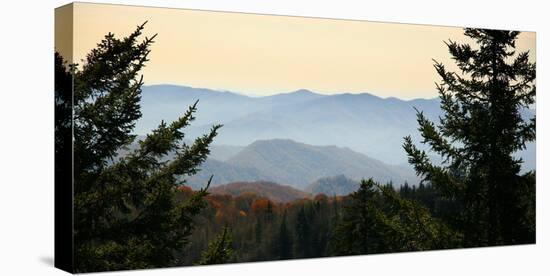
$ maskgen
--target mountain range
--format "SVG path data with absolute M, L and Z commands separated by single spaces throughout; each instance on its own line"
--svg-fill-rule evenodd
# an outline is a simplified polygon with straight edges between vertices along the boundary
M 406 156 L 401 147 L 404 136 L 411 135 L 418 138 L 414 107 L 424 111 L 427 116 L 433 119 L 439 115 L 439 101 L 435 99 L 420 99 L 408 101 L 392 98 L 384 99 L 367 93 L 359 94 L 348 94 L 322 95 L 306 90 L 302 90 L 263 97 L 250 97 L 230 92 L 170 85 L 143 86 L 141 109 L 143 115 L 136 125 L 136 132 L 143 135 L 157 126 L 161 120 L 172 121 L 179 117 L 194 101 L 199 100 L 196 120 L 187 130 L 188 137 L 195 137 L 207 132 L 213 123 L 225 124 L 215 141 L 216 144 L 239 146 L 246 146 L 257 140 L 288 139 L 312 145 L 333 145 L 350 148 L 387 163 L 396 164 L 406 163 Z
M 389 165 L 347 148 L 332 146 L 314 146 L 285 139 L 257 140 L 233 156 L 224 161 L 214 159 L 215 155 L 207 160 L 196 175 L 187 178 L 187 185 L 196 188 L 204 186 L 210 176 L 214 175 L 211 186 L 217 186 L 231 182 L 254 181 L 268 181 L 291 186 L 298 189 L 303 190 L 310 184 L 320 178 L 338 175 L 344 175 L 350 179 L 359 180 L 366 178 L 372 178 L 383 183 L 391 181 L 399 186 L 406 181 L 412 184 L 418 183 L 418 179 L 411 168 L 394 165 Z
M 423 112 L 431 120 L 437 122 L 441 112 L 438 98 L 406 100 L 395 98 L 381 98 L 368 93 L 354 94 L 344 93 L 329 95 L 322 95 L 305 89 L 263 97 L 251 97 L 232 92 L 172 85 L 143 86 L 141 105 L 142 117 L 137 123 L 135 132 L 142 135 L 154 128 L 163 120 L 169 122 L 181 116 L 192 103 L 199 99 L 196 121 L 186 129 L 187 138 L 192 138 L 206 133 L 213 124 L 218 123 L 224 124 L 213 144 L 220 146 L 225 152 L 217 152 L 225 161 L 241 149 L 259 140 L 287 139 L 315 146 L 326 146 L 330 145 L 348 148 L 388 164 L 403 165 L 407 163 L 407 158 L 402 148 L 404 136 L 411 135 L 414 141 L 420 142 L 415 108 Z M 535 168 L 534 157 L 535 145 L 531 142 L 526 151 L 517 154 L 525 159 L 524 171 Z M 527 109 L 522 111 L 525 117 L 532 117 L 535 110 Z

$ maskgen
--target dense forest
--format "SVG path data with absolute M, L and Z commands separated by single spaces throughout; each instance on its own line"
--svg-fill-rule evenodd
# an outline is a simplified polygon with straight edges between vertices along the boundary
M 428 217 L 429 213 L 439 213 L 446 208 L 436 201 L 435 192 L 431 186 L 420 185 L 419 188 L 406 186 L 396 190 L 391 185 L 379 186 L 371 181 L 365 181 L 358 192 L 349 196 L 327 196 L 321 193 L 312 198 L 306 198 L 283 203 L 273 201 L 265 197 L 260 197 L 253 193 L 244 193 L 238 196 L 212 194 L 205 197 L 209 205 L 197 217 L 197 230 L 190 237 L 191 245 L 187 255 L 183 256 L 183 264 L 191 265 L 200 259 L 201 253 L 208 248 L 209 241 L 213 240 L 228 227 L 232 238 L 231 248 L 233 253 L 227 262 L 261 261 L 298 258 L 309 258 L 329 256 L 422 250 L 460 247 L 459 234 L 444 227 L 437 219 Z M 433 240 L 421 241 L 423 231 L 434 231 L 429 234 L 442 236 L 436 245 Z M 190 188 L 181 187 L 178 193 L 181 200 L 190 197 L 194 193 Z M 370 201 L 376 202 L 364 217 L 355 213 Z M 360 243 L 363 231 L 369 234 L 368 227 L 377 227 L 375 236 L 367 235 L 364 245 Z M 354 230 L 359 224 L 366 228 Z M 416 224 L 416 216 L 420 216 L 421 221 Z
M 416 172 L 422 179 L 421 185 L 395 187 L 392 183 L 380 183 L 365 175 L 357 190 L 348 195 L 314 195 L 285 202 L 248 192 L 237 194 L 208 194 L 213 175 L 202 190 L 193 190 L 186 185 L 185 178 L 195 174 L 211 152 L 209 147 L 224 126 L 217 125 L 190 143 L 182 143 L 185 137 L 184 129 L 193 122 L 201 103 L 195 103 L 174 122 L 161 122 L 155 130 L 138 141 L 132 131 L 141 115 L 139 107 L 143 77 L 138 74 L 146 63 L 155 37 L 141 39 L 144 23 L 128 36 L 120 39 L 109 33 L 87 56 L 83 65 L 68 64 L 56 52 L 56 138 L 73 129 L 74 145 L 56 139 L 56 155 L 65 156 L 69 152 L 74 152 L 74 231 L 76 272 L 81 272 L 301 258 L 535 243 L 535 172 L 520 173 L 522 160 L 512 155 L 535 139 L 535 118 L 527 119 L 521 117 L 519 110 L 535 102 L 535 64 L 529 61 L 529 53 L 514 53 L 515 41 L 520 32 L 474 29 L 465 29 L 464 33 L 475 45 L 447 42 L 449 53 L 461 72 L 449 72 L 440 61 L 433 61 L 441 80 L 437 85 L 444 114 L 438 122 L 429 121 L 419 109 L 417 119 L 422 139 L 420 143 L 442 157 L 443 162 L 431 162 L 426 150 L 421 149 L 410 137 L 405 137 L 403 148 Z M 129 151 L 124 157 L 117 156 L 121 148 Z M 135 141 L 138 146 L 127 149 Z

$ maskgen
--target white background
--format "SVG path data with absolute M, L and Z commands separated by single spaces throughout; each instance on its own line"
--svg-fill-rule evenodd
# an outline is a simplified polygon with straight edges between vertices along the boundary
M 278 275 L 295 275 L 307 273 L 319 275 L 452 275 L 549 275 L 550 240 L 548 236 L 549 204 L 545 199 L 549 198 L 548 179 L 548 157 L 542 154 L 548 150 L 548 90 L 550 35 L 549 9 L 543 0 L 489 1 L 473 0 L 395 1 L 383 0 L 373 1 L 361 0 L 304 1 L 296 0 L 256 1 L 234 0 L 229 1 L 199 0 L 116 1 L 99 1 L 101 2 L 232 11 L 380 21 L 527 30 L 537 32 L 537 84 L 538 88 L 537 109 L 538 124 L 537 133 L 537 245 L 464 250 L 456 250 L 333 258 L 310 260 L 164 269 L 113 273 L 109 275 Z M 0 9 L 0 264 L 0 275 L 62 275 L 66 273 L 53 268 L 53 194 L 53 52 L 54 8 L 69 2 L 53 0 L 30 1 L 22 0 L 3 0 Z

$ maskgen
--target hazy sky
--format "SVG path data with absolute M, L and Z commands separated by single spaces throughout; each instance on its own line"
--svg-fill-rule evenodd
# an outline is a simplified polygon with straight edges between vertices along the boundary
M 159 33 L 151 49 L 150 60 L 142 72 L 147 85 L 166 83 L 233 91 L 251 95 L 268 95 L 305 88 L 323 94 L 367 92 L 384 97 L 392 96 L 406 99 L 437 96 L 434 83 L 439 80 L 432 66 L 432 58 L 452 65 L 444 41 L 449 39 L 465 41 L 462 28 L 387 23 L 232 13 L 80 3 L 74 4 L 74 38 L 73 57 L 77 62 L 110 31 L 119 37 L 129 34 L 137 25 L 147 21 L 145 34 L 149 36 Z M 521 33 L 517 46 L 521 50 L 531 50 L 533 61 L 535 56 L 535 34 L 531 32 Z M 71 39 L 56 31 L 56 43 L 60 45 Z

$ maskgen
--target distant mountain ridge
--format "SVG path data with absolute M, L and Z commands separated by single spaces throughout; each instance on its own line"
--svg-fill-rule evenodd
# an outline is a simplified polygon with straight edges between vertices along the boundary
M 359 189 L 361 183 L 348 178 L 344 175 L 338 175 L 336 176 L 321 178 L 317 180 L 309 185 L 303 190 L 314 195 L 319 194 L 324 194 L 328 196 L 335 196 L 347 195 L 354 192 Z
M 431 114 L 435 106 L 438 111 L 438 99 L 405 101 L 394 98 L 383 99 L 367 93 L 353 94 L 321 95 L 305 89 L 263 97 L 250 97 L 231 92 L 171 85 L 143 86 L 142 99 L 142 117 L 136 125 L 136 132 L 143 134 L 156 127 L 161 120 L 170 121 L 180 116 L 194 101 L 199 100 L 196 120 L 188 130 L 189 136 L 195 137 L 207 132 L 213 123 L 225 124 L 214 143 L 228 145 L 245 146 L 257 140 L 282 139 L 290 139 L 313 145 L 335 145 L 350 148 L 389 163 L 403 163 L 407 160 L 401 148 L 402 137 L 416 131 L 412 103 Z
M 210 125 L 216 123 L 226 123 L 230 121 L 252 113 L 271 108 L 283 104 L 292 104 L 324 96 L 305 90 L 301 90 L 269 96 L 261 97 L 250 97 L 233 92 L 174 85 L 152 85 L 142 87 L 141 111 L 143 115 L 136 125 L 136 132 L 139 134 L 145 134 L 158 125 L 161 120 L 168 121 L 174 120 L 183 114 L 188 107 L 199 99 L 199 107 L 197 113 L 195 125 Z
M 161 120 L 170 121 L 179 117 L 194 101 L 199 100 L 196 120 L 186 131 L 186 138 L 192 138 L 206 133 L 215 122 L 224 124 L 213 144 L 244 147 L 258 140 L 288 139 L 316 146 L 332 145 L 348 148 L 389 164 L 407 164 L 407 157 L 402 147 L 404 136 L 411 135 L 414 141 L 420 141 L 414 108 L 423 111 L 428 118 L 437 123 L 441 114 L 439 98 L 404 100 L 392 97 L 382 98 L 367 93 L 357 94 L 344 93 L 331 95 L 322 95 L 305 89 L 263 97 L 250 97 L 232 92 L 172 85 L 143 86 L 141 106 L 143 115 L 136 125 L 136 132 L 141 135 L 156 127 Z M 525 169 L 534 169 L 534 154 L 518 153 L 526 160 Z M 526 119 L 534 114 L 534 110 L 523 110 Z M 527 152 L 533 152 L 534 144 L 529 144 Z
M 282 185 L 276 183 L 263 181 L 259 181 L 255 182 L 235 182 L 215 187 L 210 188 L 209 191 L 212 194 L 225 194 L 234 196 L 238 196 L 247 193 L 253 193 L 260 197 L 264 197 L 276 202 L 289 202 L 297 199 L 308 198 L 312 196 L 308 193 L 296 189 L 290 186 Z
M 302 190 L 311 183 L 320 178 L 342 174 L 351 179 L 358 180 L 371 177 L 383 183 L 393 181 L 396 185 L 400 185 L 405 181 L 416 183 L 418 179 L 411 169 L 386 164 L 378 160 L 368 157 L 363 154 L 355 152 L 350 149 L 333 146 L 314 146 L 296 142 L 291 140 L 275 139 L 257 141 L 244 148 L 238 153 L 224 162 L 211 159 L 207 160 L 201 167 L 201 171 L 187 179 L 189 185 L 195 188 L 202 187 L 211 175 L 214 175 L 212 185 L 216 186 L 237 181 L 268 181 L 290 186 Z

